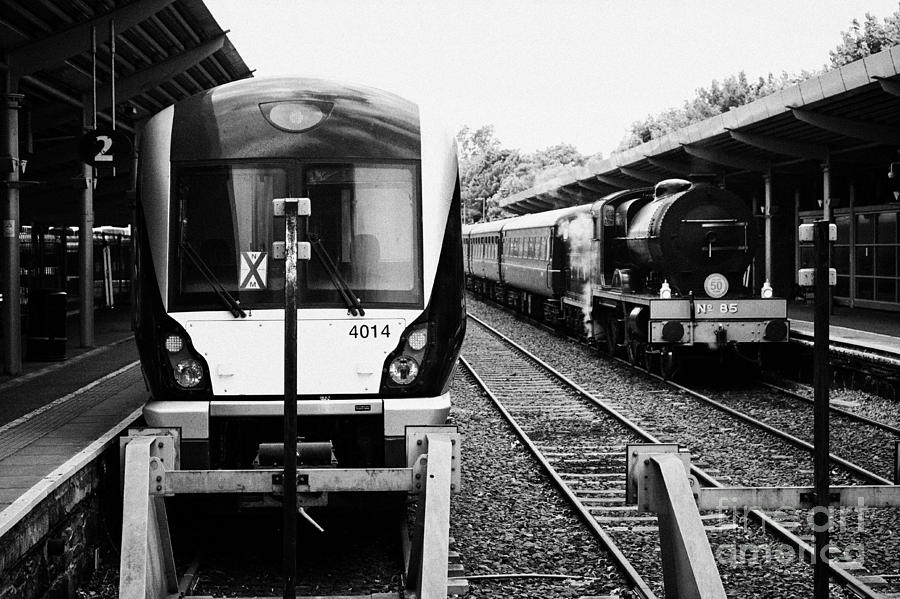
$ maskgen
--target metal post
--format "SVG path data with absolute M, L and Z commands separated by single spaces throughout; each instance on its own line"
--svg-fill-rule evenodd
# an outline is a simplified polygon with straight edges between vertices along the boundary
M 823 215 L 823 220 L 827 221 L 831 221 L 831 208 L 830 204 L 831 198 L 831 193 L 830 189 L 831 185 L 830 168 L 830 161 L 828 160 L 822 163 L 823 183 L 823 199 L 822 203 Z
M 900 485 L 900 441 L 894 440 L 894 473 L 893 480 L 895 485 Z
M 856 297 L 856 255 L 857 251 L 856 242 L 856 186 L 852 179 L 849 186 L 849 242 L 849 307 L 852 308 L 856 307 L 855 303 Z
M 765 280 L 772 283 L 772 251 L 773 247 L 772 230 L 772 218 L 771 214 L 772 202 L 772 177 L 771 172 L 764 174 L 765 189 L 764 210 L 764 233 L 765 255 Z
M 64 221 L 60 226 L 59 245 L 59 269 L 58 288 L 66 293 L 67 290 L 67 256 L 68 230 Z
M 827 599 L 829 595 L 829 560 L 828 551 L 830 522 L 829 517 L 829 385 L 830 381 L 829 348 L 830 309 L 829 294 L 829 221 L 823 220 L 815 223 L 815 250 L 816 254 L 815 273 L 814 359 L 814 393 L 815 397 L 814 414 L 814 481 L 816 504 L 814 511 L 815 548 L 814 569 L 814 598 Z
M 16 93 L 6 93 L 4 99 L 3 139 L 4 145 L 2 153 L 9 157 L 8 170 L 2 174 L 5 184 L 5 196 L 0 213 L 2 233 L 2 266 L 0 266 L 0 327 L 3 339 L 2 363 L 2 373 L 16 375 L 22 372 L 21 330 L 20 246 L 19 234 L 20 226 L 19 194 L 18 111 L 24 96 Z M 7 83 L 7 92 L 11 88 Z
M 93 237 L 93 226 L 94 222 L 93 199 L 94 177 L 93 168 L 89 165 L 83 164 L 83 187 L 81 195 L 81 216 L 79 226 L 79 278 L 80 296 L 79 300 L 80 314 L 80 346 L 87 348 L 94 346 L 94 304 Z
M 286 231 L 285 236 L 285 303 L 284 324 L 285 328 L 284 359 L 284 421 L 283 516 L 283 568 L 284 576 L 283 599 L 296 599 L 296 517 L 297 513 L 296 494 L 297 403 L 297 219 L 297 201 L 285 200 Z
M 798 232 L 801 220 L 799 215 L 800 199 L 800 190 L 795 188 L 794 195 L 794 208 L 793 212 L 794 216 L 794 226 L 793 231 Z M 801 267 L 800 258 L 800 242 L 798 238 L 794 245 L 794 267 L 795 283 L 799 283 L 798 269 Z

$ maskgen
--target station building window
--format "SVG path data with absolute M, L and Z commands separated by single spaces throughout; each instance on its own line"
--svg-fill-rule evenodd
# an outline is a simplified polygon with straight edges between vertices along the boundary
M 854 307 L 900 310 L 900 208 L 895 204 L 837 208 L 832 216 L 837 228 L 837 239 L 833 247 L 832 266 L 837 272 L 837 284 L 833 293 L 837 303 Z M 814 258 L 813 247 L 801 246 L 799 252 L 800 263 L 797 268 L 812 267 Z M 800 222 L 810 223 L 820 218 L 820 211 L 800 212 Z

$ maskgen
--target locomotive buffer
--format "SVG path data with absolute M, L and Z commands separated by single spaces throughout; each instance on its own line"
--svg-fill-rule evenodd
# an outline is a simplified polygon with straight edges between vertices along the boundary
M 309 216 L 310 201 L 306 198 L 274 199 L 275 216 L 286 216 L 285 405 L 284 448 L 261 447 L 261 454 L 282 456 L 283 468 L 257 468 L 249 470 L 180 470 L 180 435 L 178 429 L 133 429 L 119 441 L 124 469 L 124 488 L 119 597 L 123 599 L 154 599 L 181 598 L 164 498 L 182 494 L 262 494 L 281 498 L 284 511 L 284 599 L 295 598 L 296 560 L 296 513 L 308 518 L 303 507 L 328 505 L 328 493 L 355 492 L 405 492 L 418 497 L 415 527 L 405 565 L 406 596 L 418 599 L 442 599 L 448 596 L 448 559 L 450 494 L 460 491 L 460 437 L 455 426 L 407 426 L 406 431 L 406 468 L 369 468 L 297 467 L 297 456 L 304 453 L 305 444 L 298 447 L 296 405 L 297 364 L 296 299 L 297 259 L 310 259 L 310 243 L 297 241 L 298 233 L 305 236 L 305 218 L 298 229 L 298 217 Z

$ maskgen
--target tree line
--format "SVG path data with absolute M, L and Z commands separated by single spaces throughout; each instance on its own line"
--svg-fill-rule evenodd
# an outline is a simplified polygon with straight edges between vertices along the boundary
M 783 73 L 750 79 L 743 70 L 696 90 L 694 97 L 685 100 L 681 106 L 671 108 L 632 123 L 626 135 L 618 145 L 617 150 L 627 149 L 776 92 L 783 88 L 878 52 L 900 43 L 900 8 L 882 21 L 867 12 L 862 23 L 854 18 L 848 30 L 841 32 L 841 41 L 834 50 L 829 51 L 829 60 L 821 69 L 793 74 Z M 477 129 L 463 127 L 457 135 L 459 151 L 461 186 L 465 223 L 507 217 L 499 206 L 501 199 L 548 181 L 572 168 L 585 165 L 589 160 L 602 158 L 601 153 L 586 158 L 572 144 L 562 143 L 531 153 L 503 147 L 495 135 L 493 125 L 485 125 Z

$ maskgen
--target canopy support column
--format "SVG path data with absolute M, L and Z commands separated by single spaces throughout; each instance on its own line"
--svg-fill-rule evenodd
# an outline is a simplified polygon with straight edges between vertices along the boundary
M 772 177 L 771 170 L 764 175 L 765 190 L 764 209 L 764 233 L 765 255 L 765 280 L 771 284 L 772 278 L 772 251 L 773 247 L 772 232 Z
M 3 129 L 2 176 L 4 195 L 0 209 L 0 235 L 2 235 L 2 265 L 0 265 L 0 331 L 2 331 L 2 374 L 17 375 L 22 372 L 21 326 L 20 249 L 20 239 L 19 174 L 20 170 L 19 153 L 18 112 L 24 95 L 11 92 L 12 84 L 7 80 L 3 109 L 4 113 L 2 121 Z
M 95 346 L 94 315 L 94 282 L 93 259 L 93 228 L 94 224 L 93 193 L 95 184 L 94 171 L 93 167 L 85 163 L 82 167 L 80 209 L 79 236 L 78 246 L 79 250 L 79 296 L 80 347 L 89 348 Z M 89 104 L 84 102 L 83 125 L 86 132 L 93 129 L 93 116 L 89 108 Z

